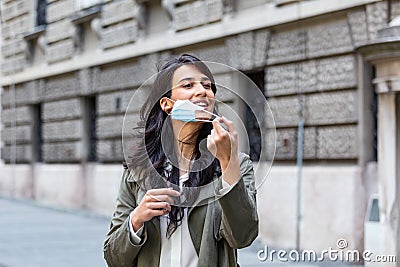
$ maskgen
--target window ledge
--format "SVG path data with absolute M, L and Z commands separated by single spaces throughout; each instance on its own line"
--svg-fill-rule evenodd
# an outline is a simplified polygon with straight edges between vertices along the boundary
M 296 3 L 301 2 L 301 0 L 275 0 L 275 6 L 280 7 L 282 6 Z
M 81 24 L 92 20 L 100 14 L 101 10 L 101 6 L 96 6 L 82 11 L 78 13 L 78 14 L 71 17 L 71 21 L 75 24 Z
M 46 25 L 42 25 L 35 27 L 32 31 L 28 32 L 26 32 L 21 36 L 27 41 L 28 41 L 36 39 L 45 32 L 46 28 Z

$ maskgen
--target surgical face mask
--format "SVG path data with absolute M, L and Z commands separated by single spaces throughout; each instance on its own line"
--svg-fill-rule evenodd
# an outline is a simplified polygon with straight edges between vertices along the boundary
M 174 101 L 168 98 L 170 100 L 174 102 L 176 102 L 175 103 L 172 110 L 170 114 L 172 118 L 173 119 L 182 121 L 187 122 L 196 122 L 201 121 L 208 122 L 212 121 L 212 117 L 220 117 L 216 115 L 195 104 L 188 100 L 180 100 Z

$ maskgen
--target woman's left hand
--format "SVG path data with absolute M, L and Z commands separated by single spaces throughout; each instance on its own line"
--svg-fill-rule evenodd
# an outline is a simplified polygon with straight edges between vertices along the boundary
M 224 180 L 230 184 L 235 183 L 240 176 L 240 169 L 238 157 L 238 137 L 237 132 L 232 122 L 224 117 L 216 118 L 213 122 L 213 128 L 210 134 L 207 139 L 207 147 L 216 158 L 220 161 L 221 167 L 223 174 Z M 222 122 L 229 128 L 226 131 L 221 125 Z

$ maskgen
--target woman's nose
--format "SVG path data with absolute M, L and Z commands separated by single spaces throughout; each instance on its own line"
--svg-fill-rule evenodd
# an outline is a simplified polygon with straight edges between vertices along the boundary
M 206 91 L 207 92 L 202 83 L 201 82 L 197 82 L 195 86 L 196 86 L 196 92 L 195 90 L 196 95 L 206 95 Z

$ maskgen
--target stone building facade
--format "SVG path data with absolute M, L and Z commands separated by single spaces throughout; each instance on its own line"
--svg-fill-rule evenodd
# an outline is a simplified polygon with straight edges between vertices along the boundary
M 377 38 L 379 30 L 385 28 L 400 12 L 400 2 L 392 0 L 310 1 L 276 0 L 80 0 L 49 0 L 45 1 L 3 0 L 1 4 L 2 22 L 2 80 L 1 113 L 2 133 L 0 194 L 21 198 L 31 198 L 41 203 L 70 208 L 84 208 L 109 215 L 112 211 L 122 169 L 121 164 L 123 157 L 121 141 L 122 121 L 130 99 L 144 81 L 156 72 L 156 63 L 172 54 L 191 53 L 202 59 L 226 64 L 247 74 L 256 84 L 260 84 L 274 114 L 277 138 L 275 160 L 268 178 L 258 192 L 258 200 L 261 223 L 260 238 L 274 247 L 296 247 L 297 146 L 299 107 L 304 118 L 304 144 L 300 202 L 302 214 L 299 226 L 300 248 L 321 250 L 336 246 L 337 238 L 346 238 L 350 248 L 362 250 L 364 245 L 364 222 L 369 194 L 377 192 L 376 101 L 373 84 L 374 68 L 357 49 Z M 216 80 L 229 84 L 235 84 L 234 73 L 216 73 Z M 134 121 L 138 113 L 138 107 L 128 114 Z M 235 98 L 223 100 L 235 107 Z

